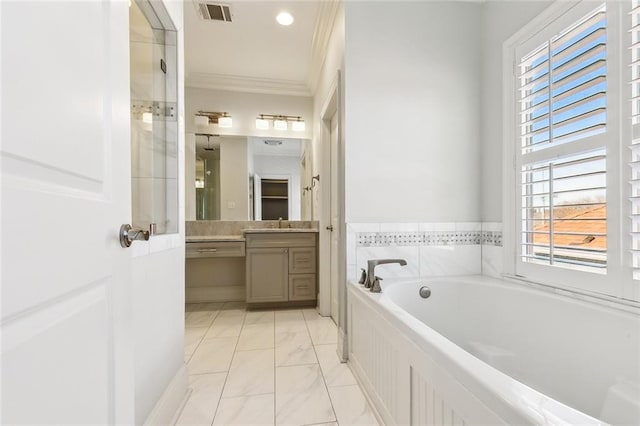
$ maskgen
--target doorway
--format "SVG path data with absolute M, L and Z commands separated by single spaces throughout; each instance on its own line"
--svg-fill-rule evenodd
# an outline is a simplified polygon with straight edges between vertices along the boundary
M 322 315 L 331 316 L 336 323 L 340 324 L 341 312 L 341 283 L 345 275 L 344 246 L 343 238 L 344 234 L 344 196 L 342 188 L 344 187 L 343 156 L 341 138 L 341 115 L 339 105 L 339 91 L 340 73 L 337 73 L 328 93 L 327 99 L 321 111 L 321 132 L 322 166 L 321 173 L 326 177 L 321 188 L 320 245 L 321 256 L 320 263 L 320 299 L 319 310 Z

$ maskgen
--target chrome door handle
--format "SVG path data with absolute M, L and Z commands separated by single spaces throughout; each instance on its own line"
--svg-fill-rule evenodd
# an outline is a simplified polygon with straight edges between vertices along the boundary
M 217 252 L 217 248 L 201 248 L 203 249 L 198 249 L 198 252 L 204 253 L 205 252 Z
M 334 228 L 332 225 L 330 225 L 326 227 L 326 229 L 332 232 L 333 232 Z
M 119 236 L 120 243 L 123 248 L 130 247 L 133 241 L 138 240 L 149 240 L 150 232 L 140 229 L 134 229 L 131 225 L 127 224 L 123 224 L 120 229 Z

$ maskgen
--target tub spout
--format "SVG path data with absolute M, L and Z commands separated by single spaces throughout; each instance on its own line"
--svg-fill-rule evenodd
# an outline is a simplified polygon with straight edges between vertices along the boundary
M 382 264 L 397 263 L 403 266 L 407 265 L 406 260 L 402 259 L 374 259 L 372 260 L 368 260 L 368 268 L 367 275 L 365 283 L 365 288 L 371 288 L 373 292 L 375 277 L 375 266 Z M 379 286 L 377 286 L 376 289 L 379 293 Z

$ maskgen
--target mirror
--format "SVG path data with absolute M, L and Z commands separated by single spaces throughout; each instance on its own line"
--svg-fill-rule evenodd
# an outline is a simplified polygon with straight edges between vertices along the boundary
M 201 133 L 197 133 L 192 135 L 195 140 L 195 147 L 192 178 L 196 193 L 187 194 L 187 218 L 190 210 L 194 220 L 276 220 L 280 218 L 287 220 L 311 220 L 312 216 L 311 205 L 312 170 L 311 159 L 311 141 L 306 139 L 218 135 Z

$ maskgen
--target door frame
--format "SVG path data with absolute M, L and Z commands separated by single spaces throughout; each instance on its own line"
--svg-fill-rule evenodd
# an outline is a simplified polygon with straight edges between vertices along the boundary
M 320 172 L 322 176 L 330 176 L 331 166 L 330 162 L 331 154 L 330 138 L 331 132 L 331 118 L 335 115 L 338 121 L 337 130 L 337 145 L 338 167 L 337 174 L 338 178 L 336 200 L 338 204 L 338 224 L 334 228 L 333 232 L 338 232 L 338 279 L 337 288 L 339 293 L 338 298 L 338 315 L 339 337 L 338 348 L 341 353 L 346 334 L 346 243 L 345 238 L 346 234 L 344 192 L 345 183 L 344 144 L 344 123 L 343 96 L 341 88 L 342 73 L 339 69 L 329 87 L 320 115 L 320 124 L 321 162 Z M 327 184 L 320 186 L 320 213 L 319 217 L 320 233 L 319 244 L 320 248 L 319 277 L 319 313 L 323 316 L 330 316 L 331 310 L 331 285 L 330 281 L 331 251 L 331 235 L 325 228 L 331 224 L 331 189 L 327 178 Z

